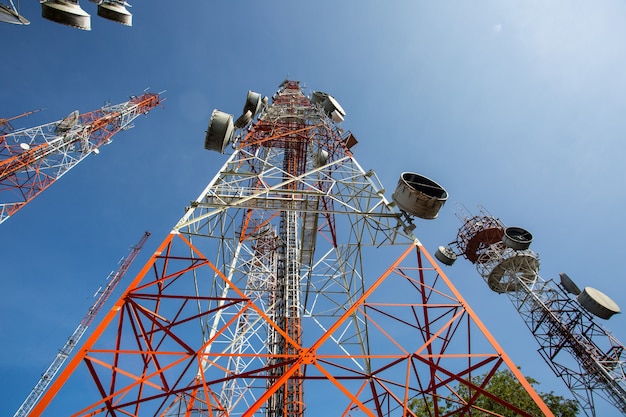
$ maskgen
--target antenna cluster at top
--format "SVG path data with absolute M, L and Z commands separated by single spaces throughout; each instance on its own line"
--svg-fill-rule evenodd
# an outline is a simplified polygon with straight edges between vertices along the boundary
M 458 256 L 462 255 L 475 265 L 491 289 L 498 293 L 506 293 L 522 291 L 520 287 L 520 281 L 531 287 L 538 278 L 539 262 L 538 256 L 529 249 L 533 237 L 530 232 L 520 227 L 505 227 L 500 220 L 482 211 L 480 215 L 462 217 L 463 225 L 458 231 L 457 238 L 453 243 L 457 247 L 457 252 L 450 246 L 440 246 L 435 253 L 435 257 L 442 263 L 449 266 L 453 264 Z M 592 287 L 586 287 L 582 290 L 564 273 L 560 273 L 560 286 L 567 293 L 574 295 L 579 304 L 586 310 L 599 318 L 607 319 L 620 312 L 619 306 L 607 295 Z
M 40 0 L 42 9 L 42 17 L 51 21 L 83 30 L 91 30 L 91 15 L 81 8 L 78 0 Z M 97 15 L 106 19 L 128 26 L 132 26 L 132 15 L 125 7 L 130 6 L 125 0 L 89 0 L 98 4 Z M 13 24 L 26 25 L 31 24 L 26 18 L 20 15 L 19 10 L 14 4 L 12 0 L 9 0 L 10 4 L 0 4 L 0 21 Z

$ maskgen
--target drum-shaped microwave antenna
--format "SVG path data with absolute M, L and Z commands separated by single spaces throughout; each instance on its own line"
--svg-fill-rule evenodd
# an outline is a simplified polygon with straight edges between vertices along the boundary
M 524 250 L 528 249 L 531 243 L 533 238 L 531 233 L 526 230 L 519 227 L 507 227 L 504 232 L 502 240 L 505 245 L 515 250 Z
M 335 98 L 327 93 L 318 91 L 314 91 L 311 98 L 312 103 L 316 104 L 322 107 L 325 113 L 333 119 L 337 123 L 343 122 L 346 115 L 345 111 Z
M 98 5 L 98 16 L 102 17 L 109 20 L 128 26 L 132 26 L 132 14 L 125 7 L 130 5 L 124 1 L 112 0 L 105 0 Z
M 60 134 L 58 133 L 63 133 L 71 129 L 77 124 L 79 116 L 79 111 L 75 110 L 67 116 L 57 125 L 55 129 L 55 133 Z
M 234 122 L 234 126 L 239 129 L 244 127 L 251 121 L 252 117 L 253 116 L 251 111 L 249 110 L 243 114 Z
M 435 253 L 435 257 L 441 262 L 445 265 L 450 266 L 456 261 L 457 257 L 456 253 L 449 247 L 439 246 Z
M 234 131 L 233 116 L 218 110 L 214 110 L 211 117 L 205 139 L 205 149 L 212 150 L 223 153 L 226 147 L 232 138 Z
M 0 22 L 15 24 L 24 25 L 28 25 L 31 23 L 27 19 L 20 15 L 17 10 L 7 5 L 0 3 Z
M 604 319 L 608 319 L 615 314 L 620 313 L 620 308 L 610 297 L 596 289 L 591 287 L 585 287 L 581 293 L 577 297 L 577 299 L 583 308 L 598 317 Z
M 445 203 L 448 197 L 448 194 L 445 189 L 431 179 L 415 173 L 406 172 L 402 173 L 396 189 L 392 195 L 393 200 L 401 210 L 411 215 L 424 219 L 435 219 L 440 209 Z
M 560 281 L 562 286 L 567 292 L 576 296 L 577 296 L 582 292 L 579 288 L 574 282 L 567 274 L 563 273 L 559 273 Z
M 259 112 L 261 107 L 262 101 L 260 94 L 249 90 L 247 94 L 246 102 L 243 109 L 243 114 L 245 115 L 247 111 L 250 111 L 253 117 Z
M 51 21 L 83 30 L 90 30 L 90 15 L 83 10 L 80 6 L 78 0 L 46 0 L 41 3 L 42 9 L 42 17 Z

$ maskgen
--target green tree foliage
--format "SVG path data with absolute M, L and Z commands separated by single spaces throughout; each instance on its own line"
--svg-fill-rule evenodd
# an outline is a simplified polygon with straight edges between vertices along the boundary
M 534 416 L 544 416 L 541 411 L 510 370 L 502 370 L 497 372 L 486 385 L 486 391 L 523 410 Z M 459 398 L 448 398 L 437 401 L 438 413 L 435 415 L 435 405 L 430 397 L 425 399 L 419 398 L 413 399 L 410 404 L 411 409 L 419 417 L 431 417 L 437 415 L 442 415 L 461 409 L 463 405 L 470 396 L 469 388 L 464 385 L 459 385 L 456 390 Z M 556 417 L 576 417 L 579 411 L 578 404 L 573 400 L 567 399 L 552 392 L 544 393 L 536 391 Z M 517 417 L 516 413 L 501 404 L 486 396 L 482 395 L 476 400 L 472 414 L 466 413 L 462 415 L 477 417 L 486 417 L 496 415 L 508 417 Z M 484 382 L 486 375 L 473 377 L 472 382 L 480 387 Z M 526 377 L 527 381 L 535 388 L 540 383 L 531 377 Z M 480 409 L 487 410 L 493 413 L 480 412 Z

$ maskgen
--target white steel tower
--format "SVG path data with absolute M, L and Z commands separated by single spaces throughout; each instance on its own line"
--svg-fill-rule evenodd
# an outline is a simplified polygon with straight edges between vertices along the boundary
M 162 102 L 158 94 L 146 93 L 140 96 L 133 96 L 129 101 L 114 105 L 107 105 L 97 110 L 81 114 L 76 110 L 62 120 L 30 128 L 4 132 L 0 130 L 0 223 L 5 221 L 90 154 L 99 152 L 100 147 L 111 142 L 113 136 L 119 132 L 133 127 L 132 122 L 139 116 L 147 113 Z

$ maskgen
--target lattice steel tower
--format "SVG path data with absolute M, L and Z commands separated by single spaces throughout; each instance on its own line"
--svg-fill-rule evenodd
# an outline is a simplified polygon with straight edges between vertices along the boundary
M 158 94 L 147 93 L 116 105 L 107 105 L 97 110 L 81 114 L 76 110 L 62 120 L 27 129 L 13 130 L 10 124 L 0 124 L 0 223 L 5 221 L 90 154 L 98 153 L 101 146 L 110 142 L 116 133 L 133 127 L 132 123 L 139 115 L 148 113 L 151 109 L 159 105 L 161 101 Z
M 498 218 L 494 217 L 481 208 L 479 215 L 472 215 L 460 206 L 457 215 L 463 224 L 451 246 L 439 248 L 434 255 L 445 264 L 451 265 L 460 254 L 473 263 L 491 290 L 500 294 L 506 294 L 539 344 L 539 353 L 556 375 L 563 379 L 587 416 L 595 416 L 595 398 L 602 398 L 626 415 L 626 364 L 623 357 L 624 346 L 607 330 L 597 322 L 597 318 L 607 319 L 620 311 L 616 303 L 606 295 L 591 287 L 586 287 L 581 291 L 565 273 L 561 273 L 559 283 L 543 279 L 539 274 L 539 256 L 529 249 L 533 236 L 524 229 L 517 227 L 506 227 Z
M 270 101 L 250 91 L 242 114 L 235 122 L 230 114 L 214 110 L 205 139 L 205 148 L 232 154 L 172 230 L 42 399 L 31 415 L 39 415 L 67 389 L 76 407 L 66 415 L 191 416 L 245 416 L 296 417 L 307 415 L 397 416 L 414 414 L 409 404 L 412 399 L 421 400 L 440 416 L 444 406 L 453 415 L 466 415 L 477 408 L 477 400 L 487 398 L 522 416 L 531 415 L 487 391 L 486 385 L 497 370 L 510 369 L 546 416 L 553 415 L 413 234 L 413 217 L 434 219 L 447 198 L 447 192 L 434 181 L 417 174 L 403 172 L 390 202 L 373 171 L 364 171 L 353 156 L 354 135 L 338 127 L 346 113 L 332 96 L 317 91 L 307 96 L 297 81 L 285 81 Z M 80 395 L 71 395 L 73 376 L 85 371 L 94 382 L 92 390 L 80 379 Z M 474 382 L 484 374 L 485 385 Z

